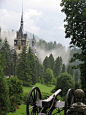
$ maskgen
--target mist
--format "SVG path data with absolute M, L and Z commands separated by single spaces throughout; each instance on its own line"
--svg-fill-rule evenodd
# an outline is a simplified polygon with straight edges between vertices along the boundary
M 14 47 L 14 41 L 16 34 L 16 32 L 12 30 L 8 31 L 1 31 L 1 33 L 2 43 L 7 37 L 7 40 L 10 46 L 13 47 Z
M 48 51 L 47 52 L 44 48 L 42 49 L 36 46 L 36 48 L 37 56 L 41 63 L 43 63 L 43 61 L 47 55 L 49 57 L 50 54 L 52 54 L 54 58 L 54 61 L 58 56 L 61 57 L 62 57 L 63 64 L 68 65 L 70 58 L 70 52 L 69 48 L 65 49 L 67 48 L 56 48 L 52 50 Z
M 52 54 L 54 58 L 54 60 L 59 56 L 63 57 L 62 58 L 63 63 L 66 65 L 68 65 L 70 57 L 70 51 L 67 47 L 67 50 L 65 47 L 57 48 L 51 49 L 53 50 L 46 51 L 45 48 L 41 48 L 37 46 L 36 47 L 36 52 L 37 56 L 40 61 L 40 63 L 43 63 L 43 61 L 47 55 L 49 57 L 50 54 Z M 16 32 L 11 30 L 9 31 L 2 31 L 1 34 L 2 41 L 4 41 L 5 38 L 7 38 L 7 40 L 11 47 L 14 47 L 14 40 L 16 36 Z

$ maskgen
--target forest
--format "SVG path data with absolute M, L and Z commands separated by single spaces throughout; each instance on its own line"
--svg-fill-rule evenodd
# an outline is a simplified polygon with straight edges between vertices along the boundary
M 68 60 L 69 62 L 74 53 L 81 52 L 81 50 L 76 48 L 66 50 L 66 48 L 61 44 L 54 42 L 55 43 L 51 42 L 47 43 L 46 41 L 40 39 L 39 41 L 35 41 L 36 43 L 36 47 L 47 52 L 49 52 L 52 54 L 47 54 L 50 56 L 45 56 L 43 61 L 33 54 L 31 49 L 30 46 L 27 52 L 26 47 L 27 46 L 24 46 L 21 53 L 19 59 L 16 52 L 16 51 L 10 47 L 10 45 L 7 39 L 7 38 L 2 42 L 1 40 L 0 56 L 1 60 L 1 73 L 0 78 L 4 80 L 1 86 L 3 86 L 7 88 L 7 91 L 3 93 L 7 93 L 7 98 L 4 99 L 5 103 L 9 105 L 9 108 L 4 108 L 8 112 L 15 112 L 16 108 L 18 108 L 22 103 L 26 103 L 27 98 L 28 94 L 27 93 L 23 93 L 23 87 L 31 87 L 37 83 L 39 83 L 47 86 L 50 87 L 54 86 L 52 93 L 58 89 L 61 88 L 63 91 L 62 96 L 64 100 L 65 94 L 66 96 L 67 91 L 70 87 L 74 89 L 79 88 L 81 87 L 80 82 L 80 70 L 78 69 L 74 70 L 73 67 L 74 65 L 78 65 L 79 64 L 79 60 L 74 63 L 69 63 L 71 62 L 66 63 L 63 58 L 66 58 L 68 52 L 68 55 L 70 51 L 69 60 Z M 53 54 L 53 53 L 50 52 L 54 50 L 56 50 L 57 55 L 56 56 L 58 57 L 54 57 Z M 63 55 L 58 55 L 58 51 L 61 52 L 62 52 Z M 2 89 L 0 93 L 4 92 L 3 91 Z M 63 82 L 65 82 L 65 85 L 63 85 Z M 46 97 L 47 94 L 46 93 L 44 97 Z M 37 52 L 38 54 L 41 52 Z M 7 105 L 3 106 L 5 107 Z M 0 108 L 2 109 L 4 107 Z M 2 81 L 1 79 L 0 81 Z M 70 85 L 69 83 L 70 81 Z M 60 50 L 61 48 L 61 51 Z M 63 80 L 60 80 L 61 79 Z M 67 90 L 64 90 L 65 89 Z

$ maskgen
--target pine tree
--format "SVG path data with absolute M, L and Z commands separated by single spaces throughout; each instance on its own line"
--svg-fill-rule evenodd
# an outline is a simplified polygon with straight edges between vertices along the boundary
M 45 68 L 45 71 L 46 69 L 51 67 L 50 63 L 50 59 L 46 56 L 43 62 L 43 64 Z
M 62 73 L 66 72 L 65 71 L 65 64 L 63 64 L 62 69 Z
M 13 74 L 13 64 L 11 60 L 11 55 L 10 46 L 7 40 L 7 37 L 4 41 L 4 42 L 1 49 L 5 56 L 6 63 L 5 61 L 4 65 L 5 63 L 5 67 L 3 68 L 4 70 L 4 74 L 8 76 L 9 76 Z
M 31 71 L 32 73 L 30 66 L 30 61 L 28 55 L 28 53 L 26 53 L 26 46 L 24 46 L 21 53 L 17 66 L 16 71 L 16 73 L 19 79 L 23 81 L 23 85 L 30 86 L 32 85 L 32 80 Z
M 52 54 L 51 53 L 49 57 L 50 63 L 50 67 L 53 71 L 54 69 L 54 58 Z
M 4 69 L 4 63 L 5 59 L 4 56 L 0 50 L 0 114 L 2 115 L 6 115 L 9 110 L 9 102 L 10 104 L 9 99 L 9 91 L 6 80 L 4 76 L 3 67 Z M 1 41 L 0 40 L 0 42 L 1 42 Z
M 71 75 L 72 75 L 72 78 L 74 74 L 74 70 L 73 70 L 71 65 L 70 64 L 67 68 L 67 73 Z
M 29 72 L 32 78 L 32 84 L 35 84 L 37 82 L 36 75 L 35 65 L 36 67 L 35 62 L 35 57 L 31 51 L 31 48 L 29 48 L 28 58 L 29 62 L 30 70 Z
M 36 56 L 35 63 L 35 70 L 36 74 L 36 78 L 37 80 L 39 75 L 40 77 L 39 72 L 39 68 L 40 70 L 39 64 L 39 60 Z
M 62 58 L 61 57 L 57 57 L 55 61 L 54 72 L 55 77 L 56 77 L 61 73 L 62 69 Z
M 44 66 L 41 64 L 39 64 L 39 76 L 42 78 L 44 78 Z

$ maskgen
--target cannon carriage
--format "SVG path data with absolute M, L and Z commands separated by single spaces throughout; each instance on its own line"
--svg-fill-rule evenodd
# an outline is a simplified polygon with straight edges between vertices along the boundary
M 83 91 L 79 89 L 79 90 L 74 92 L 72 89 L 69 89 L 66 95 L 66 97 L 65 101 L 62 101 L 58 100 L 57 96 L 61 93 L 61 89 L 59 89 L 53 94 L 46 99 L 44 100 L 41 99 L 41 93 L 39 88 L 37 87 L 33 87 L 30 92 L 28 97 L 26 109 L 27 115 L 56 115 L 58 113 L 60 115 L 61 115 L 61 111 L 65 112 L 64 113 L 64 115 L 86 115 L 86 105 L 84 105 L 81 101 L 84 96 L 84 95 Z

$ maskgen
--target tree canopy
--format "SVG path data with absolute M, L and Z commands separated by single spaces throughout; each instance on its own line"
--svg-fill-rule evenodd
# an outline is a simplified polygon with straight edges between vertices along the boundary
M 55 87 L 55 91 L 59 89 L 62 89 L 62 96 L 65 96 L 68 90 L 68 89 L 73 88 L 74 90 L 74 80 L 72 76 L 69 74 L 67 73 L 64 73 L 60 74 L 57 78 L 56 86 Z
M 66 36 L 64 37 L 69 38 L 71 38 L 71 43 L 70 41 L 71 47 L 73 47 L 75 46 L 81 49 L 81 53 L 78 53 L 74 54 L 72 59 L 71 60 L 72 62 L 78 59 L 79 60 L 82 62 L 78 67 L 80 67 L 81 75 L 81 84 L 82 88 L 85 92 L 86 95 L 86 0 L 62 0 L 61 3 L 62 8 L 62 12 L 64 12 L 66 16 L 65 20 L 64 21 L 66 22 L 64 26 L 65 28 L 65 32 Z

